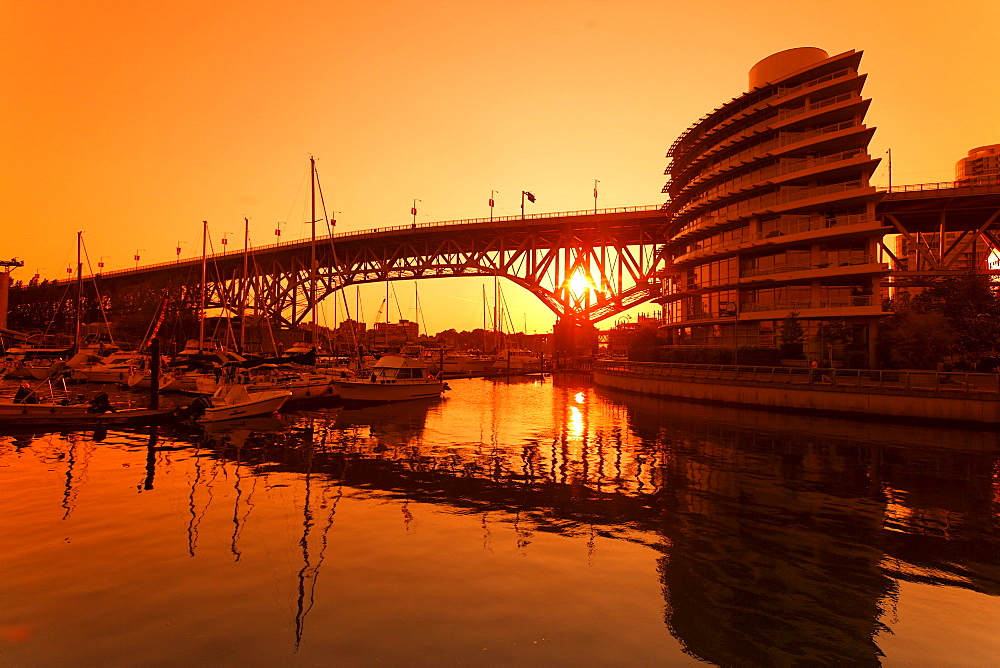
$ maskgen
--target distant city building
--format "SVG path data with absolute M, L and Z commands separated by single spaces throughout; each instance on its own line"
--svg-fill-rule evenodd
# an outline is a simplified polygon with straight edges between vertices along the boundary
M 870 101 L 861 95 L 866 76 L 858 72 L 862 53 L 851 51 L 830 57 L 821 49 L 805 47 L 779 52 L 757 63 L 750 72 L 750 90 L 719 106 L 689 127 L 670 147 L 665 209 L 670 219 L 666 242 L 668 264 L 660 301 L 664 311 L 664 331 L 668 344 L 732 348 L 738 346 L 778 346 L 781 321 L 795 312 L 806 332 L 806 353 L 826 356 L 829 347 L 822 344 L 820 324 L 835 321 L 851 332 L 855 343 L 874 356 L 874 323 L 884 314 L 879 296 L 879 280 L 888 273 L 888 265 L 878 262 L 878 244 L 885 232 L 874 215 L 879 195 L 869 180 L 879 163 L 867 151 L 874 130 L 863 123 Z
M 968 156 L 956 162 L 955 175 L 955 181 L 962 183 L 988 183 L 993 184 L 1000 183 L 1000 144 L 994 144 L 975 148 L 969 151 Z
M 338 337 L 362 336 L 367 331 L 365 323 L 350 319 L 346 319 L 339 323 L 335 333 Z
M 373 341 L 377 344 L 387 339 L 392 340 L 416 341 L 419 335 L 419 326 L 417 322 L 405 320 L 401 320 L 396 323 L 390 323 L 380 322 L 375 324 L 373 328 Z

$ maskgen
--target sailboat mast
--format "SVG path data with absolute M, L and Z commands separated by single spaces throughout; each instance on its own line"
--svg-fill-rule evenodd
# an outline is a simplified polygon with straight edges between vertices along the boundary
M 239 352 L 241 355 L 245 352 L 246 316 L 246 306 L 248 290 L 248 257 L 249 235 L 249 219 L 245 216 L 244 254 L 243 252 L 243 272 L 241 288 L 240 307 L 240 333 Z
M 77 293 L 75 313 L 74 353 L 80 353 L 80 341 L 82 313 L 81 313 L 83 298 L 82 267 L 82 255 L 81 251 L 82 245 L 82 231 L 78 231 L 77 240 Z
M 312 345 L 315 350 L 317 347 L 318 329 L 317 316 L 318 305 L 316 301 L 316 283 L 317 279 L 316 272 L 317 267 L 316 256 L 316 182 L 315 162 L 314 157 L 310 156 L 311 188 L 311 253 L 310 276 L 310 301 L 312 312 Z
M 203 349 L 205 332 L 206 283 L 207 281 L 207 243 L 208 225 L 207 220 L 203 222 L 203 237 L 201 271 L 201 290 L 200 301 L 199 324 L 199 338 L 198 347 L 200 353 Z

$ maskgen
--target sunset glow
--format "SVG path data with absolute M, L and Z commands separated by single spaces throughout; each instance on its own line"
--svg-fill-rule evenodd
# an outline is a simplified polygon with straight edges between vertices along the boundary
M 892 148 L 895 183 L 948 181 L 968 148 L 998 141 L 996 74 L 1000 60 L 992 40 L 969 38 L 1000 22 L 1000 6 L 992 0 L 973 0 L 936 11 L 916 10 L 911 3 L 841 2 L 834 11 L 824 6 L 724 2 L 713 6 L 712 35 L 704 35 L 705 8 L 689 3 L 514 2 L 490 7 L 452 1 L 361 3 L 287 2 L 133 4 L 117 0 L 9 2 L 0 11 L 4 56 L 0 196 L 4 203 L 4 255 L 25 261 L 12 279 L 62 278 L 75 256 L 75 232 L 83 230 L 92 261 L 101 257 L 109 270 L 161 262 L 197 255 L 201 220 L 210 220 L 217 249 L 228 232 L 228 251 L 241 250 L 243 217 L 249 217 L 253 246 L 294 240 L 309 237 L 307 157 L 315 155 L 327 205 L 340 233 L 402 224 L 417 223 L 520 214 L 521 191 L 535 193 L 528 214 L 663 203 L 664 155 L 673 140 L 700 116 L 745 90 L 749 67 L 774 51 L 811 44 L 833 53 L 862 49 L 871 105 L 866 122 L 877 129 L 870 148 L 876 158 Z M 482 327 L 483 278 L 420 281 L 427 330 Z M 555 317 L 537 298 L 507 282 L 505 297 L 511 320 L 530 331 L 547 331 Z M 385 286 L 364 286 L 358 299 L 369 320 L 385 296 Z M 410 298 L 399 298 L 401 316 L 412 319 L 417 311 Z M 887 185 L 887 164 L 873 178 L 874 185 Z M 413 295 L 413 286 L 394 285 L 400 295 Z M 327 300 L 324 317 L 334 319 L 333 305 Z

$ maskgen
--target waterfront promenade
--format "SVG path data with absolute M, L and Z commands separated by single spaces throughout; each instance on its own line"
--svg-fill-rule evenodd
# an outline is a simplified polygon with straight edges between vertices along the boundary
M 593 381 L 599 386 L 643 394 L 672 397 L 700 401 L 774 409 L 977 423 L 1000 424 L 1000 376 L 995 374 L 890 370 L 858 370 L 854 369 L 814 370 L 797 367 L 772 367 L 654 363 L 623 361 L 603 361 L 594 364 Z

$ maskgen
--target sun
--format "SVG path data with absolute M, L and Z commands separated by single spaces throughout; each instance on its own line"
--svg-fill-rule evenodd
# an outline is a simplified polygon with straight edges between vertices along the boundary
M 589 290 L 595 289 L 592 282 L 582 271 L 576 271 L 569 280 L 569 287 L 570 291 L 574 296 L 579 297 L 583 295 Z

